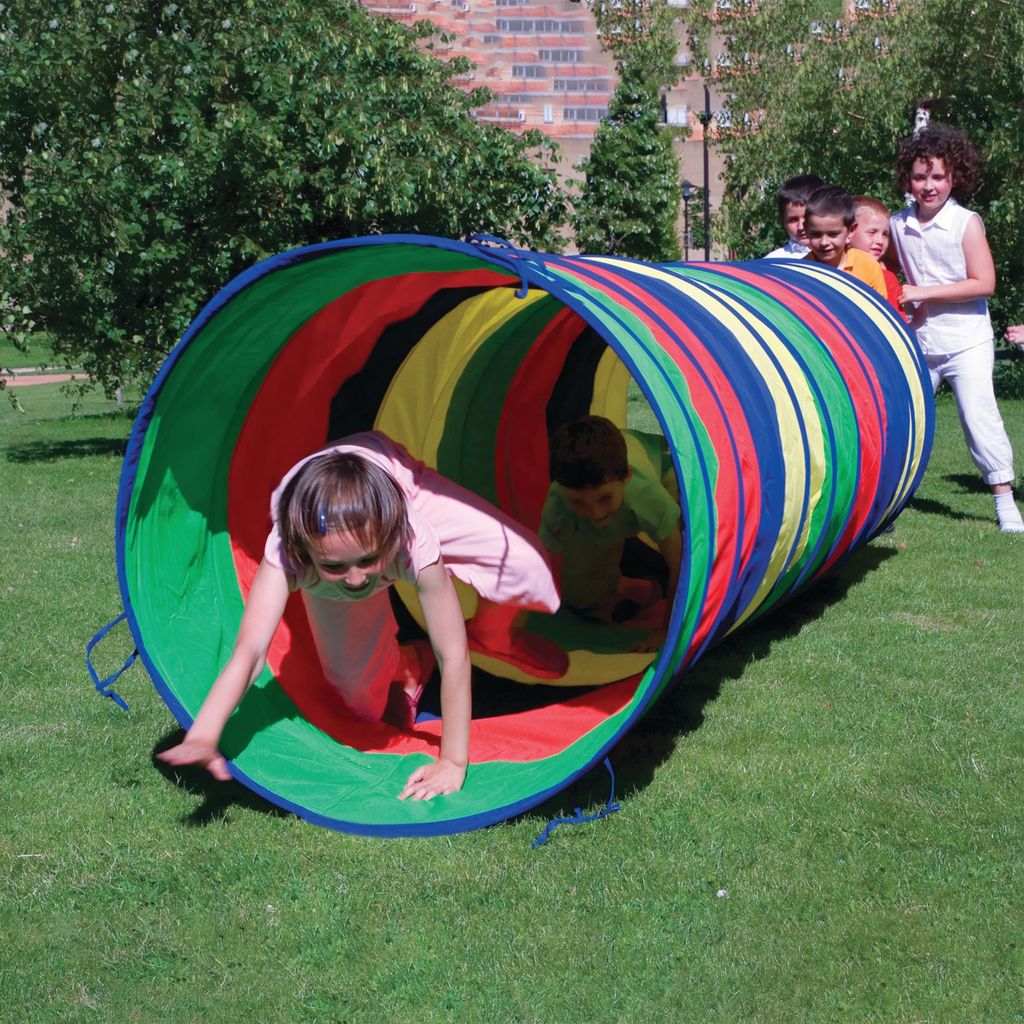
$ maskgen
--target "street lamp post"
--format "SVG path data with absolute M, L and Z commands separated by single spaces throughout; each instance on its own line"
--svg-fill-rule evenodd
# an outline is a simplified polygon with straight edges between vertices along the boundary
M 681 196 L 683 204 L 684 218 L 684 261 L 689 261 L 689 253 L 692 242 L 692 237 L 689 224 L 689 204 L 696 194 L 696 187 L 688 179 L 684 179 L 681 184 Z
M 709 129 L 712 118 L 709 89 L 706 83 L 703 88 L 704 96 L 704 110 L 697 115 L 703 129 L 703 220 L 704 242 L 704 261 L 710 261 L 710 203 L 709 180 Z

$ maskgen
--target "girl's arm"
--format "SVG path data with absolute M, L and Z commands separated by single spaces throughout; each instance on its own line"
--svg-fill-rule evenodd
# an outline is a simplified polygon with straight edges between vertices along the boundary
M 288 579 L 283 570 L 264 561 L 259 566 L 247 599 L 234 649 L 230 659 L 213 684 L 184 740 L 179 744 L 159 754 L 160 759 L 172 765 L 198 764 L 206 767 L 215 778 L 222 781 L 230 779 L 225 760 L 217 749 L 224 726 L 251 684 L 263 669 L 267 651 L 283 614 L 289 593 Z
M 993 260 L 985 235 L 981 219 L 972 215 L 967 225 L 962 241 L 966 264 L 966 280 L 948 284 L 922 285 L 904 285 L 900 298 L 901 304 L 928 300 L 961 301 L 989 297 L 995 292 L 996 278 Z
M 439 561 L 421 571 L 417 579 L 417 591 L 426 622 L 427 631 L 439 663 L 441 674 L 441 691 L 442 733 L 439 759 L 417 769 L 410 776 L 398 798 L 430 799 L 435 796 L 455 792 L 462 787 L 467 769 L 471 706 L 470 666 L 464 621 L 455 589 L 443 562 Z

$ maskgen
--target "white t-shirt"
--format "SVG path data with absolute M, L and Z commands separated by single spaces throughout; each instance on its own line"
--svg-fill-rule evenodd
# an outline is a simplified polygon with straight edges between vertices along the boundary
M 810 251 L 809 247 L 802 244 L 790 238 L 785 245 L 776 249 L 769 253 L 764 258 L 791 258 L 800 259 L 807 255 Z
M 912 285 L 953 284 L 967 279 L 966 259 L 963 248 L 963 239 L 967 226 L 978 214 L 968 211 L 951 197 L 930 221 L 923 224 L 918 221 L 915 206 L 902 209 L 891 216 L 891 234 L 893 243 L 907 282 Z M 992 341 L 993 335 L 986 298 L 958 301 L 931 299 L 917 303 L 911 313 L 910 325 L 916 332 L 922 351 L 927 355 L 949 355 Z

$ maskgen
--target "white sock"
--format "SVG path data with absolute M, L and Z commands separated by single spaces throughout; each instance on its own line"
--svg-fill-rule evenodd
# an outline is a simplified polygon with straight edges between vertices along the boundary
M 1014 533 L 1024 533 L 1024 522 L 1014 500 L 1012 492 L 994 494 L 995 509 L 1001 532 Z

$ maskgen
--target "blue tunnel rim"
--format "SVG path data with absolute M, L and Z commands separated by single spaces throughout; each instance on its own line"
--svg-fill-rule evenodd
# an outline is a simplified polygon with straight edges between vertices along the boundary
M 234 277 L 204 306 L 168 356 L 145 395 L 132 426 L 120 474 L 115 513 L 115 558 L 122 603 L 129 629 L 152 683 L 181 728 L 188 730 L 192 720 L 152 660 L 128 590 L 126 564 L 126 533 L 129 508 L 143 444 L 163 387 L 191 342 L 230 302 L 256 282 L 277 271 L 342 250 L 404 244 L 422 248 L 434 248 L 478 258 L 518 277 L 525 287 L 533 286 L 551 295 L 593 328 L 624 362 L 657 417 L 663 431 L 667 429 L 662 412 L 638 374 L 636 363 L 614 335 L 573 296 L 572 289 L 537 268 L 552 258 L 529 250 L 494 246 L 487 241 L 471 242 L 417 234 L 397 234 L 353 237 L 305 246 L 270 256 Z M 520 816 L 564 791 L 604 761 L 616 744 L 631 730 L 653 702 L 677 682 L 683 667 L 666 679 L 665 668 L 681 628 L 682 607 L 674 601 L 666 640 L 636 687 L 645 689 L 635 707 L 597 752 L 556 783 L 511 803 L 470 815 L 423 823 L 369 824 L 321 814 L 274 792 L 228 761 L 228 770 L 234 779 L 275 806 L 322 827 L 353 834 L 391 838 L 445 835 L 471 831 Z M 679 465 L 674 451 L 673 461 L 678 474 Z

